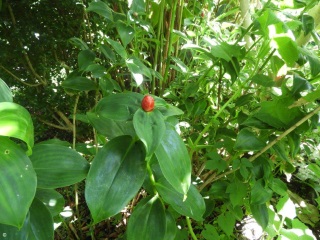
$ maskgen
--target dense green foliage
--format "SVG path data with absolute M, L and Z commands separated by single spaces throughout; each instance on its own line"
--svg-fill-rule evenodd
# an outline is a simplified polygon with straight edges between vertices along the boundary
M 239 239 L 245 237 L 241 228 L 250 216 L 261 226 L 265 239 L 319 239 L 320 169 L 319 107 L 320 91 L 320 42 L 319 38 L 320 4 L 316 0 L 300 1 L 188 1 L 179 0 L 85 1 L 5 1 L 1 1 L 0 43 L 0 186 L 0 239 L 98 239 L 103 238 L 126 239 Z M 140 102 L 147 93 L 155 99 L 155 108 L 151 111 L 145 112 Z

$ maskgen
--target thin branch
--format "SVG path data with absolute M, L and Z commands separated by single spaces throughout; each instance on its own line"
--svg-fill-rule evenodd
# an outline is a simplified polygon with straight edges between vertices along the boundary
M 309 119 L 318 112 L 320 111 L 320 106 L 317 107 L 317 108 L 308 114 L 300 120 L 295 124 L 278 136 L 278 137 L 268 144 L 261 150 L 256 154 L 249 158 L 249 161 L 252 162 L 268 150 L 294 130 L 302 124 Z M 209 184 L 236 171 L 241 167 L 237 167 L 239 168 L 236 168 L 221 174 L 217 176 L 213 175 L 206 181 L 200 186 L 199 191 L 200 191 L 206 187 Z
M 44 80 L 42 78 L 35 70 L 26 51 L 24 50 L 23 51 L 23 55 L 26 61 L 29 68 L 32 73 L 43 85 L 47 85 L 47 82 Z M 12 9 L 10 5 L 8 5 L 8 9 L 13 23 L 14 28 L 16 26 L 16 22 L 14 14 Z M 19 44 L 22 49 L 24 49 L 23 47 L 23 45 L 20 39 L 18 39 Z
M 59 116 L 67 125 L 70 130 L 71 130 L 73 129 L 73 125 L 71 121 L 65 116 L 65 114 L 60 111 L 56 109 L 55 110 L 55 111 Z
M 59 129 L 67 131 L 71 131 L 73 130 L 67 127 L 65 127 L 51 123 L 45 120 L 38 118 L 39 120 L 40 121 L 49 126 Z
M 0 64 L 0 68 L 2 68 L 2 69 L 16 80 L 21 83 L 27 86 L 34 87 L 36 87 L 42 85 L 42 83 L 32 84 L 22 81 L 22 80 L 9 70 L 3 66 L 1 65 Z

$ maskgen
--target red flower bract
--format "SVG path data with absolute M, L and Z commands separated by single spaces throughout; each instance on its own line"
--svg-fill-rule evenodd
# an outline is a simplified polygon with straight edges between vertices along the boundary
M 149 112 L 153 110 L 154 108 L 154 98 L 152 97 L 153 96 L 148 95 L 144 96 L 144 97 L 141 103 L 141 106 L 144 111 Z

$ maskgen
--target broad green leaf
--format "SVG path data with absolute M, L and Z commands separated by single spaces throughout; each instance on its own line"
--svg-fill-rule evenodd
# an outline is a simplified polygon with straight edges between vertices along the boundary
M 143 13 L 145 12 L 146 4 L 144 0 L 132 0 L 128 2 L 132 3 L 129 5 L 130 10 L 137 13 Z
M 58 215 L 59 213 L 63 211 L 63 208 L 65 204 L 65 201 L 62 195 L 56 191 L 52 189 L 37 189 L 36 194 L 36 198 L 40 200 L 48 209 L 53 217 Z
M 0 239 L 3 240 L 9 239 L 16 240 L 22 240 L 31 239 L 29 238 L 30 222 L 30 213 L 28 213 L 24 222 L 23 226 L 19 230 L 17 227 L 1 224 L 0 225 Z
M 247 195 L 247 184 L 241 182 L 237 180 L 235 180 L 229 184 L 226 190 L 226 192 L 230 194 L 230 200 L 233 206 L 234 207 L 243 204 L 244 199 Z
M 53 220 L 49 210 L 45 207 L 41 201 L 35 198 L 32 203 L 28 214 L 25 220 L 21 229 L 7 225 L 0 224 L 0 239 L 3 240 L 7 239 L 10 240 L 45 240 L 43 239 L 49 240 L 53 240 L 54 238 Z
M 266 144 L 261 140 L 252 132 L 247 128 L 245 128 L 241 130 L 238 135 L 234 146 L 234 149 L 238 150 L 247 151 L 257 151 L 262 149 Z
M 53 144 L 38 144 L 33 149 L 33 153 L 30 157 L 35 170 L 37 174 L 37 182 L 39 188 L 56 188 L 68 186 L 76 183 L 82 181 L 86 177 L 89 167 L 88 163 L 79 153 L 74 150 L 64 146 Z
M 8 102 L 0 102 L 0 135 L 3 136 L 13 137 L 19 139 L 23 141 L 27 144 L 28 150 L 28 155 L 32 153 L 32 148 L 34 144 L 34 130 L 33 123 L 31 117 L 29 113 L 26 109 L 19 105 L 14 103 Z
M 177 231 L 176 221 L 175 220 L 171 213 L 168 211 L 166 211 L 166 233 L 164 239 L 169 240 L 175 240 L 175 238 Z
M 109 140 L 122 135 L 129 135 L 133 137 L 136 135 L 133 125 L 132 121 L 117 121 L 98 115 L 94 113 L 89 112 L 88 111 L 87 116 L 92 126 L 96 129 L 98 133 L 104 136 L 108 137 Z
M 274 178 L 271 183 L 270 186 L 271 189 L 276 193 L 282 196 L 286 195 L 287 193 L 287 189 L 288 191 L 287 185 L 281 180 L 277 178 Z
M 261 15 L 258 19 L 257 19 L 260 24 L 260 29 L 266 34 L 264 35 L 268 35 L 269 31 L 268 30 L 268 26 L 274 24 L 276 24 L 282 21 L 276 16 L 275 12 L 267 8 Z
M 300 92 L 307 90 L 312 90 L 313 86 L 305 79 L 301 77 L 296 74 L 295 74 L 293 78 L 292 94 L 296 96 L 300 96 Z
M 305 115 L 297 108 L 289 108 L 290 105 L 293 104 L 294 100 L 291 96 L 283 96 L 276 99 L 272 101 L 265 101 L 261 103 L 261 109 L 255 114 L 252 116 L 267 124 L 278 129 L 285 129 L 292 126 Z
M 205 228 L 206 229 L 202 230 L 201 234 L 204 238 L 204 239 L 208 240 L 212 240 L 219 239 L 219 235 L 216 229 L 213 225 L 208 224 L 204 224 Z
M 86 68 L 94 62 L 95 58 L 96 57 L 94 52 L 88 49 L 84 50 L 82 50 L 78 55 L 78 65 L 79 69 L 83 71 L 87 69 Z
M 104 2 L 100 1 L 93 1 L 89 3 L 89 8 L 88 6 L 87 11 L 91 11 L 96 13 L 104 17 L 108 20 L 112 22 L 113 22 L 113 16 L 112 12 L 113 12 L 111 8 Z
M 269 220 L 268 209 L 266 205 L 267 204 L 251 204 L 250 206 L 251 212 L 253 216 L 256 220 L 259 225 L 264 229 L 267 227 Z
M 142 84 L 143 82 L 143 76 L 145 76 L 150 79 L 151 79 L 151 73 L 149 69 L 136 57 L 128 57 L 130 58 L 126 59 L 126 64 L 136 82 L 138 86 Z
M 93 110 L 94 113 L 99 117 L 101 114 L 104 118 L 108 118 L 117 121 L 125 121 L 132 120 L 135 112 L 141 107 L 141 102 L 143 98 L 142 94 L 131 92 L 127 92 L 129 93 L 124 93 L 112 94 L 106 97 L 101 99 Z
M 86 181 L 85 195 L 87 203 L 95 223 L 97 223 L 114 215 L 120 212 L 136 194 L 142 185 L 146 175 L 145 150 L 143 143 L 140 141 L 134 143 L 130 136 L 121 136 L 111 140 L 103 148 L 99 150 L 92 163 Z
M 276 207 L 278 214 L 282 215 L 284 218 L 288 218 L 292 220 L 293 219 L 297 216 L 296 214 L 296 210 L 295 205 L 291 199 L 290 199 L 288 195 L 286 195 L 279 199 L 279 200 Z
M 313 17 L 309 15 L 304 14 L 301 16 L 302 24 L 302 28 L 304 32 L 304 35 L 308 35 L 311 31 L 313 31 L 315 26 L 315 22 Z
M 251 191 L 251 196 L 250 200 L 251 204 L 259 205 L 267 202 L 271 199 L 272 195 L 272 193 L 271 189 L 268 188 L 263 185 L 264 180 L 263 179 L 259 179 L 261 180 L 256 181 Z
M 274 86 L 274 82 L 273 79 L 265 75 L 261 74 L 258 74 L 254 76 L 250 79 L 255 83 L 265 87 L 270 87 Z
M 61 86 L 67 90 L 84 91 L 88 91 L 97 89 L 97 86 L 94 81 L 87 79 L 89 78 L 78 76 L 72 76 L 74 77 L 69 77 L 64 81 L 62 82 Z
M 70 38 L 69 41 L 70 43 L 79 48 L 82 50 L 90 49 L 89 48 L 88 46 L 82 39 L 74 37 L 72 38 Z
M 233 230 L 236 220 L 234 216 L 231 212 L 226 212 L 226 213 L 219 215 L 218 219 L 217 220 L 219 226 L 229 237 L 232 234 Z
M 103 53 L 105 57 L 111 60 L 111 62 L 115 62 L 116 61 L 116 57 L 115 54 L 109 46 L 105 45 L 101 45 L 100 48 L 101 52 Z
M 0 102 L 12 102 L 13 100 L 12 94 L 11 91 L 5 82 L 0 78 Z
M 166 229 L 166 215 L 164 207 L 160 199 L 155 195 L 152 199 L 144 199 L 135 207 L 133 212 L 129 219 L 128 223 L 127 234 L 127 240 L 140 240 L 144 239 L 163 240 L 165 239 Z
M 47 208 L 41 201 L 36 198 L 35 198 L 30 208 L 30 220 L 29 225 L 30 223 L 29 232 L 29 239 L 33 239 L 40 240 L 44 239 L 53 240 L 54 238 L 53 220 L 49 210 Z
M 119 34 L 119 35 L 124 47 L 126 47 L 132 40 L 134 36 L 135 32 L 133 28 L 129 25 L 128 25 L 121 21 L 118 21 L 116 24 L 116 28 Z
M 0 191 L 0 223 L 9 225 L 21 228 L 25 220 L 28 211 L 36 192 L 36 174 L 33 168 L 30 160 L 23 150 L 16 144 L 8 139 L 10 138 L 0 136 L 0 182 L 1 186 Z
M 299 47 L 299 52 L 300 52 L 306 57 L 309 62 L 310 67 L 311 71 L 311 75 L 314 77 L 318 75 L 320 71 L 320 60 L 316 53 L 305 48 Z
M 185 201 L 184 199 L 184 195 L 178 192 L 162 177 L 155 185 L 157 190 L 164 201 L 172 206 L 172 208 L 182 215 L 190 217 L 198 221 L 203 221 L 203 215 L 205 211 L 205 203 L 203 198 L 195 186 L 191 185 L 188 192 Z
M 314 163 L 310 163 L 308 166 L 308 170 L 309 169 L 318 177 L 316 178 L 320 178 L 320 166 Z
M 85 71 L 90 72 L 91 72 L 93 77 L 95 78 L 99 78 L 105 75 L 106 69 L 102 66 L 98 64 L 91 64 L 86 67 Z
M 133 122 L 136 133 L 140 139 L 145 145 L 147 150 L 147 156 L 151 156 L 157 148 L 159 145 L 165 133 L 166 129 L 166 128 L 162 114 L 156 109 L 150 112 L 146 112 L 140 108 L 139 108 L 134 115 Z
M 189 157 L 188 152 L 184 143 L 176 131 L 167 126 L 164 137 L 163 138 L 155 152 L 162 172 L 167 181 L 172 185 L 175 190 L 186 195 L 190 186 L 191 182 L 191 161 Z
M 272 42 L 275 48 L 276 48 L 283 59 L 289 66 L 293 66 L 296 61 L 297 61 L 299 57 L 299 53 L 297 44 L 296 42 L 292 40 L 290 36 L 280 35 L 281 34 L 278 35 L 273 37 Z
M 127 53 L 124 47 L 118 42 L 111 39 L 106 39 L 106 40 L 113 48 L 121 57 L 123 59 L 127 59 Z

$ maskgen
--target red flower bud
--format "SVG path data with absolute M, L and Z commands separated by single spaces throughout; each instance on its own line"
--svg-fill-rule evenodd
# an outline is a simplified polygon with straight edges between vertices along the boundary
M 154 98 L 152 96 L 148 95 L 144 96 L 144 97 L 141 103 L 142 109 L 147 112 L 153 111 L 154 107 Z

